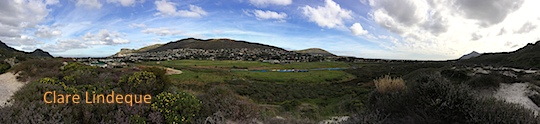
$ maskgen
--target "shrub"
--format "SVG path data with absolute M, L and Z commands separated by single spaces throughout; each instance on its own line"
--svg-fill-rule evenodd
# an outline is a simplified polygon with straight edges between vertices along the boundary
M 480 75 L 482 76 L 472 78 L 472 79 L 466 82 L 468 85 L 474 88 L 485 89 L 491 89 L 498 88 L 500 85 L 500 83 L 503 83 L 501 78 L 493 75 Z M 509 81 L 508 83 L 510 83 Z
M 143 94 L 148 94 L 155 95 L 163 91 L 164 85 L 160 82 L 158 82 L 158 80 L 154 74 L 155 73 L 144 71 L 140 71 L 142 72 L 138 72 L 131 74 L 133 75 L 125 76 L 120 80 L 118 84 L 120 85 L 124 92 L 134 93 Z
M 4 61 L 0 61 L 0 74 L 2 74 L 6 72 L 7 70 L 11 68 L 11 65 L 8 63 Z
M 18 79 L 22 81 L 34 81 L 35 79 L 39 79 L 45 77 L 57 77 L 61 74 L 60 71 L 60 67 L 62 66 L 62 62 L 58 60 L 52 59 L 33 59 L 22 62 L 16 66 L 13 67 L 13 72 L 15 73 L 19 73 Z
M 172 93 L 164 92 L 157 95 L 151 104 L 152 108 L 162 113 L 165 120 L 169 123 L 193 123 L 195 116 L 199 111 L 201 107 L 201 101 L 196 98 L 193 95 L 186 92 L 181 91 L 177 93 Z
M 384 76 L 379 78 L 375 80 L 374 79 L 374 83 L 378 92 L 383 93 L 391 93 L 401 91 L 405 89 L 406 87 L 403 79 L 401 78 L 393 78 L 388 75 L 386 75 Z
M 221 86 L 215 86 L 209 90 L 206 94 L 204 94 L 199 97 L 203 103 L 203 107 L 201 113 L 202 116 L 206 117 L 214 115 L 216 113 L 220 112 L 224 114 L 225 118 L 236 121 L 243 121 L 259 117 L 259 112 L 258 105 L 249 99 L 241 96 L 237 94 L 228 88 Z

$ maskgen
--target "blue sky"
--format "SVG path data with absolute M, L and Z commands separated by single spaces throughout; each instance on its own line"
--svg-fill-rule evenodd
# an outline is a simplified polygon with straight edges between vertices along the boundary
M 311 48 L 322 48 L 338 55 L 368 58 L 436 60 L 454 59 L 473 51 L 488 52 L 512 51 L 540 39 L 540 17 L 539 8 L 534 6 L 540 4 L 534 0 L 503 0 L 481 1 L 455 0 L 444 1 L 422 0 L 314 0 L 307 1 L 293 0 L 237 0 L 225 1 L 203 0 L 26 0 L 8 0 L 0 2 L 0 29 L 0 40 L 17 49 L 29 51 L 39 48 L 50 52 L 53 56 L 76 57 L 90 56 L 95 57 L 108 56 L 117 52 L 122 48 L 137 48 L 158 43 L 164 43 L 190 37 L 205 39 L 216 38 L 228 38 L 272 45 L 291 50 Z

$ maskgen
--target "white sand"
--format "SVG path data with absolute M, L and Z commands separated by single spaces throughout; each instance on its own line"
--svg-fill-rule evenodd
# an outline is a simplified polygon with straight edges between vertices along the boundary
M 26 83 L 17 81 L 16 76 L 16 75 L 10 72 L 6 72 L 8 73 L 1 74 L 0 77 L 0 106 L 3 106 L 11 97 L 14 93 L 15 92 L 25 84 Z
M 181 71 L 176 69 L 170 68 L 166 68 L 166 74 L 165 75 L 180 74 L 183 72 Z
M 534 110 L 536 115 L 539 111 L 540 113 L 540 108 L 530 99 L 527 97 L 527 93 L 531 91 L 526 87 L 530 84 L 528 83 L 517 83 L 509 84 L 501 83 L 501 84 L 498 90 L 493 95 L 496 99 L 507 101 L 507 102 L 519 104 L 531 110 Z

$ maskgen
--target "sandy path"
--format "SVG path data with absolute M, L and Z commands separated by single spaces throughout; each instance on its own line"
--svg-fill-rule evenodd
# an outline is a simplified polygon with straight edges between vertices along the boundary
M 181 71 L 176 69 L 170 68 L 166 68 L 166 74 L 165 75 L 180 74 L 183 72 Z
M 539 111 L 540 113 L 540 108 L 530 99 L 527 96 L 527 92 L 529 91 L 528 87 L 527 89 L 528 83 L 517 83 L 509 84 L 501 83 L 501 85 L 498 90 L 493 96 L 498 99 L 506 101 L 512 103 L 520 104 L 526 108 L 531 109 L 529 110 L 534 110 L 536 115 Z
M 26 83 L 17 81 L 16 77 L 17 76 L 10 72 L 6 72 L 8 73 L 1 74 L 0 77 L 0 106 L 3 106 L 12 95 L 21 87 Z

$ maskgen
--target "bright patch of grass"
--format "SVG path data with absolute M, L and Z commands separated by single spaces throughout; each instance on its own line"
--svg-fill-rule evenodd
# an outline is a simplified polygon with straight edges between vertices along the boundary
M 384 76 L 379 78 L 375 80 L 374 79 L 374 83 L 378 92 L 381 93 L 390 93 L 404 90 L 406 87 L 403 79 L 401 78 L 393 78 L 388 75 L 386 75 Z

